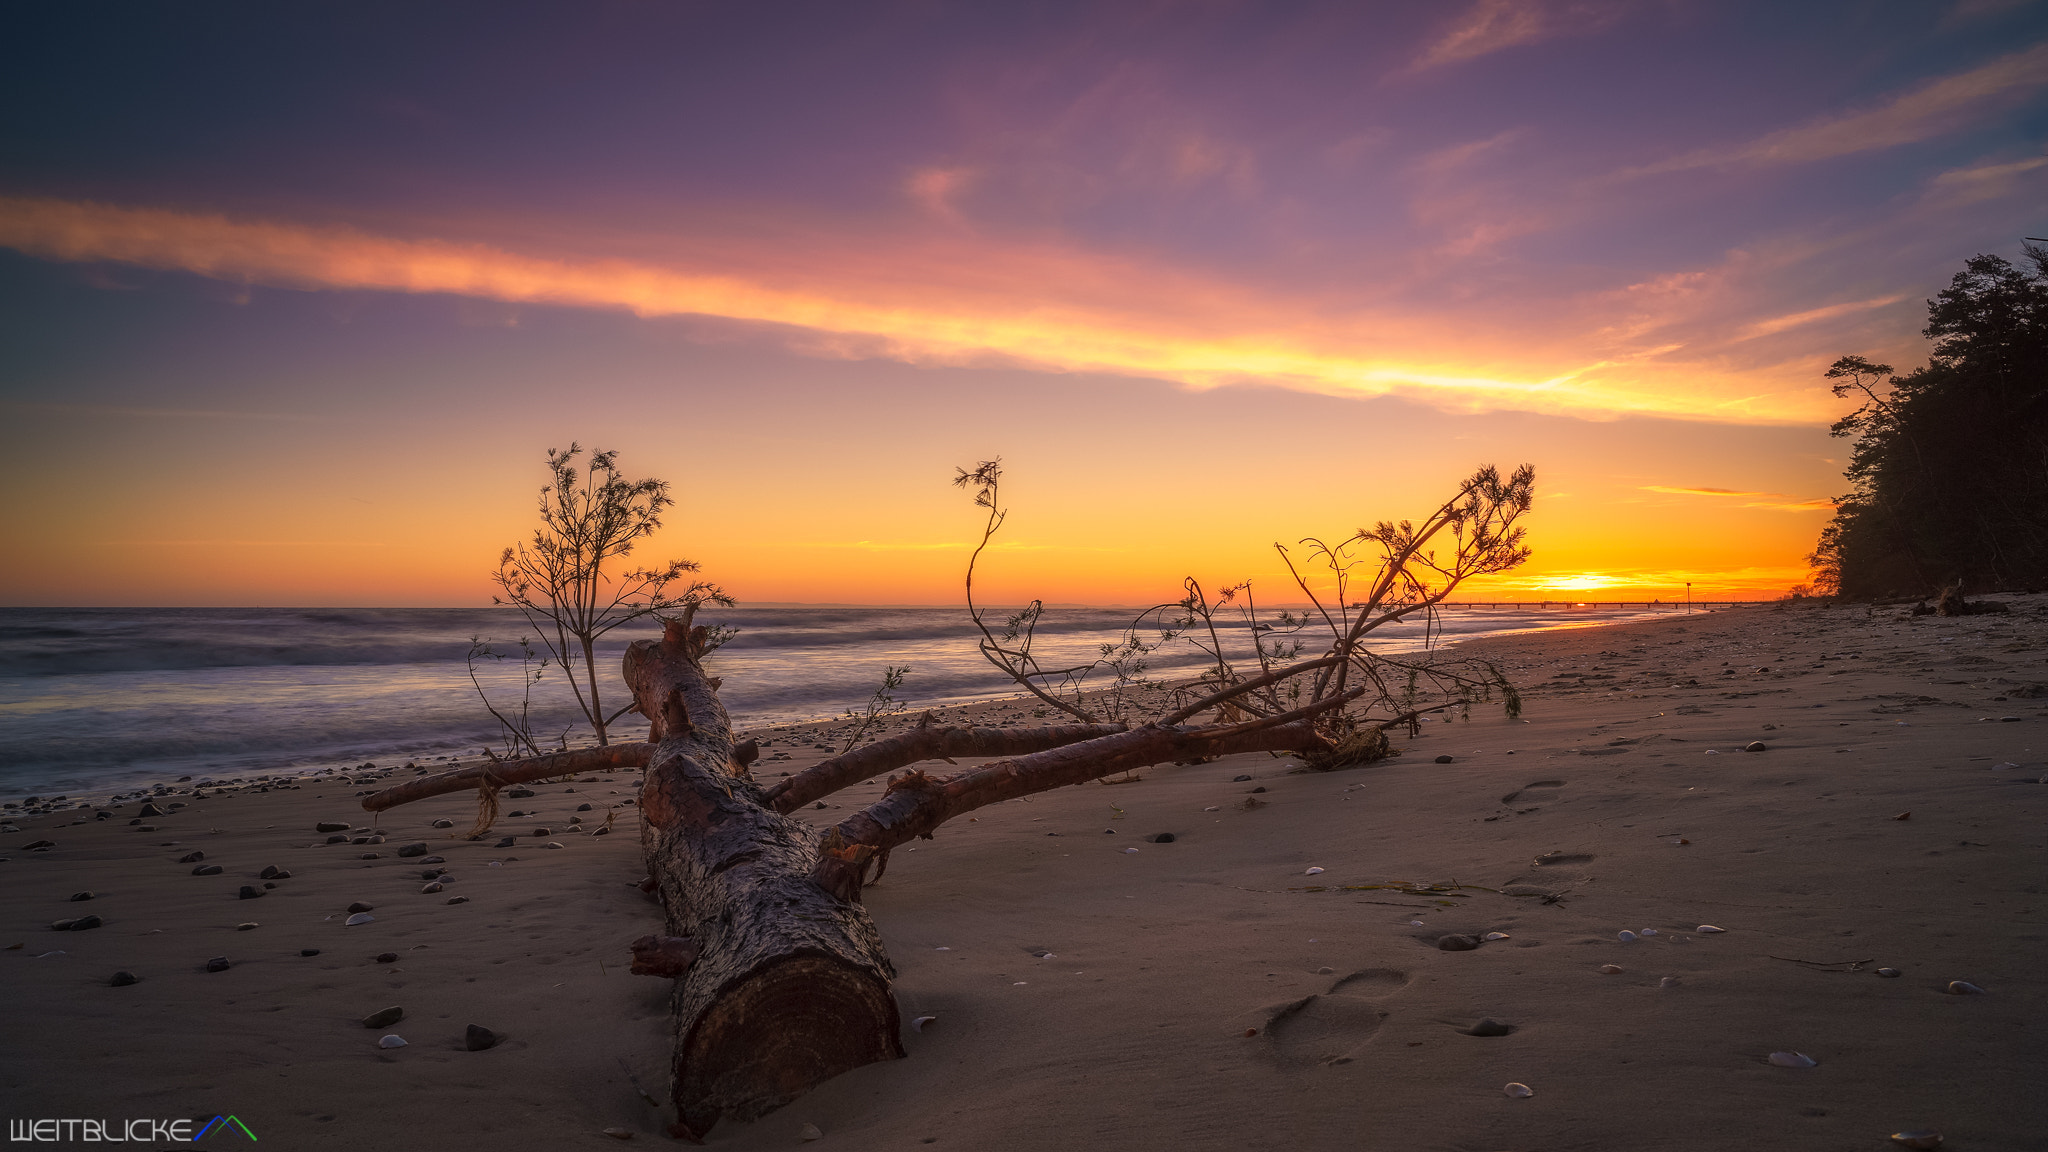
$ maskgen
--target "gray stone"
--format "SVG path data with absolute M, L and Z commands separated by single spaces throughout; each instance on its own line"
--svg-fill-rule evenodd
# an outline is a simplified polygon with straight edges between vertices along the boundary
M 224 956 L 209 959 L 205 965 L 205 969 L 208 973 L 226 971 L 231 967 L 230 961 Z
M 1465 1030 L 1465 1034 L 1476 1037 L 1496 1037 L 1510 1035 L 1514 1030 L 1514 1026 L 1489 1018 L 1483 1018 L 1473 1026 Z
M 391 1006 L 373 1013 L 363 1018 L 362 1023 L 366 1028 L 382 1028 L 396 1023 L 404 1017 L 404 1009 L 399 1006 Z
M 426 855 L 430 849 L 426 842 L 414 842 L 402 846 L 397 849 L 397 856 L 402 857 L 417 857 Z
M 352 903 L 348 906 L 347 911 L 352 914 L 372 911 L 374 906 L 366 902 L 357 901 Z
M 197 876 L 208 876 L 222 874 L 223 868 L 218 865 L 199 865 L 193 869 L 191 874 Z
M 472 1052 L 483 1051 L 497 1046 L 504 1038 L 501 1034 L 480 1025 L 471 1024 L 466 1027 L 465 1042 L 467 1050 Z
M 69 931 L 84 931 L 99 928 L 104 924 L 102 918 L 96 915 L 89 915 L 70 922 Z
M 205 855 L 204 851 L 193 851 L 179 858 L 178 863 L 197 863 L 204 859 Z
M 1449 764 L 1454 762 L 1454 757 L 1447 755 L 1440 755 L 1434 758 L 1434 763 L 1441 764 Z
M 1462 934 L 1449 934 L 1438 939 L 1437 946 L 1440 950 L 1449 951 L 1460 951 L 1473 950 L 1479 948 L 1479 943 L 1473 936 Z
M 95 893 L 91 891 L 81 891 L 72 894 L 68 899 L 72 902 L 78 902 L 87 901 L 95 898 Z
M 115 972 L 109 982 L 111 986 L 118 987 L 130 986 L 139 982 L 139 977 L 129 971 L 124 970 Z
M 253 886 L 245 885 L 239 889 L 238 898 L 244 900 L 259 898 L 265 895 L 265 890 Z

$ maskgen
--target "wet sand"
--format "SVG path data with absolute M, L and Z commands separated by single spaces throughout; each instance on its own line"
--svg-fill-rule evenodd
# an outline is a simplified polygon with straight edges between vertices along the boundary
M 1881 1149 L 1899 1128 L 1937 1128 L 1958 1152 L 2042 1147 L 2048 905 L 2048 691 L 2048 597 L 2011 596 L 2012 614 L 1948 620 L 1859 607 L 1758 609 L 1471 642 L 1527 689 L 1521 720 L 1489 707 L 1397 740 L 1401 756 L 1356 770 L 1303 775 L 1294 760 L 1245 755 L 996 804 L 899 853 L 866 899 L 896 964 L 903 1018 L 937 1017 L 904 1038 L 909 1058 L 848 1073 L 761 1121 L 715 1128 L 712 1147 L 788 1148 L 813 1124 L 824 1148 L 1413 1149 Z M 475 798 L 443 797 L 371 817 L 356 797 L 399 776 L 212 793 L 167 817 L 65 813 L 16 820 L 1 842 L 0 980 L 9 991 L 0 1078 L 10 1119 L 239 1116 L 269 1148 L 610 1148 L 609 1126 L 657 1141 L 667 1113 L 643 1102 L 629 1076 L 660 1099 L 669 1057 L 666 984 L 626 974 L 627 943 L 660 923 L 643 894 L 632 774 L 583 778 L 500 803 L 514 848 L 464 840 Z M 819 728 L 771 730 L 765 779 L 820 760 Z M 384 843 L 326 845 L 320 820 L 384 831 Z M 1020 703 L 966 709 L 982 722 L 1041 723 Z M 878 781 L 829 798 L 821 822 L 880 794 Z M 487 1052 L 464 1049 L 471 1022 L 505 1035 Z M 55 932 L 51 921 L 91 914 L 101 928 Z M 1445 934 L 1508 937 L 1445 952 Z M 426 866 L 452 873 L 442 892 L 422 894 Z M 1512 1026 L 1504 1037 L 1465 1034 L 1482 1017 Z M 1771 1066 L 1777 1051 L 1807 1053 L 1815 1068 Z M 391 1005 L 404 1019 L 369 1029 L 362 1018 Z M 344 926 L 356 901 L 373 905 L 371 923 Z M 439 865 L 395 852 L 422 840 Z M 222 873 L 192 876 L 194 850 Z

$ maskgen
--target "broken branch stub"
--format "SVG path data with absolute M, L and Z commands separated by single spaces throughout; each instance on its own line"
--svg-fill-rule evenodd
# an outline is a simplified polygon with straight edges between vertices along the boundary
M 833 895 L 811 879 L 820 855 L 807 826 L 769 809 L 756 785 L 733 771 L 733 737 L 713 681 L 701 669 L 702 631 L 671 624 L 661 641 L 637 641 L 624 656 L 625 677 L 647 715 L 661 717 L 661 738 L 648 768 L 641 803 L 647 863 L 667 915 L 664 935 L 696 940 L 699 951 L 674 985 L 673 1135 L 700 1140 L 722 1116 L 751 1120 L 784 1104 L 825 1080 L 866 1063 L 902 1057 L 898 1010 L 889 986 L 894 973 L 872 922 L 858 904 Z

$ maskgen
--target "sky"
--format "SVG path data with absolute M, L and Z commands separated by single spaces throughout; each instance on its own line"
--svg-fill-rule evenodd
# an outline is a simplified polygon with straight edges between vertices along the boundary
M 2048 233 L 2048 4 L 1530 0 L 946 4 L 916 3 L 34 4 L 13 7 L 0 65 L 0 605 L 467 605 L 488 603 L 497 553 L 529 533 L 549 447 L 615 448 L 627 473 L 670 481 L 677 503 L 638 559 L 690 558 L 743 602 L 954 604 L 980 518 L 952 471 L 1000 455 L 1010 516 L 978 579 L 991 598 L 1133 605 L 1177 598 L 1183 576 L 1291 600 L 1275 548 L 1429 512 L 1480 464 L 1536 467 L 1528 564 L 1466 590 L 1491 599 L 1762 598 L 1793 587 L 1845 481 L 1825 366 L 1851 352 L 1908 368 L 1925 360 L 1925 302 L 1975 253 L 2017 256 L 2022 236 Z

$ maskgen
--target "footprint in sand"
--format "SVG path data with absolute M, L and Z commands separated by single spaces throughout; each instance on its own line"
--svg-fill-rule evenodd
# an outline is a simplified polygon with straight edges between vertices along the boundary
M 1541 780 L 1527 785 L 1520 790 L 1507 794 L 1500 799 L 1502 804 L 1511 804 L 1522 798 L 1533 800 L 1549 799 L 1555 795 L 1555 790 L 1564 787 L 1565 781 L 1560 780 Z
M 1374 1000 L 1395 993 L 1409 982 L 1407 973 L 1393 969 L 1375 968 L 1358 971 L 1336 979 L 1329 992 L 1266 1007 L 1258 1013 L 1265 1021 L 1258 1031 L 1275 1061 L 1287 1067 L 1351 1064 L 1390 1013 Z

